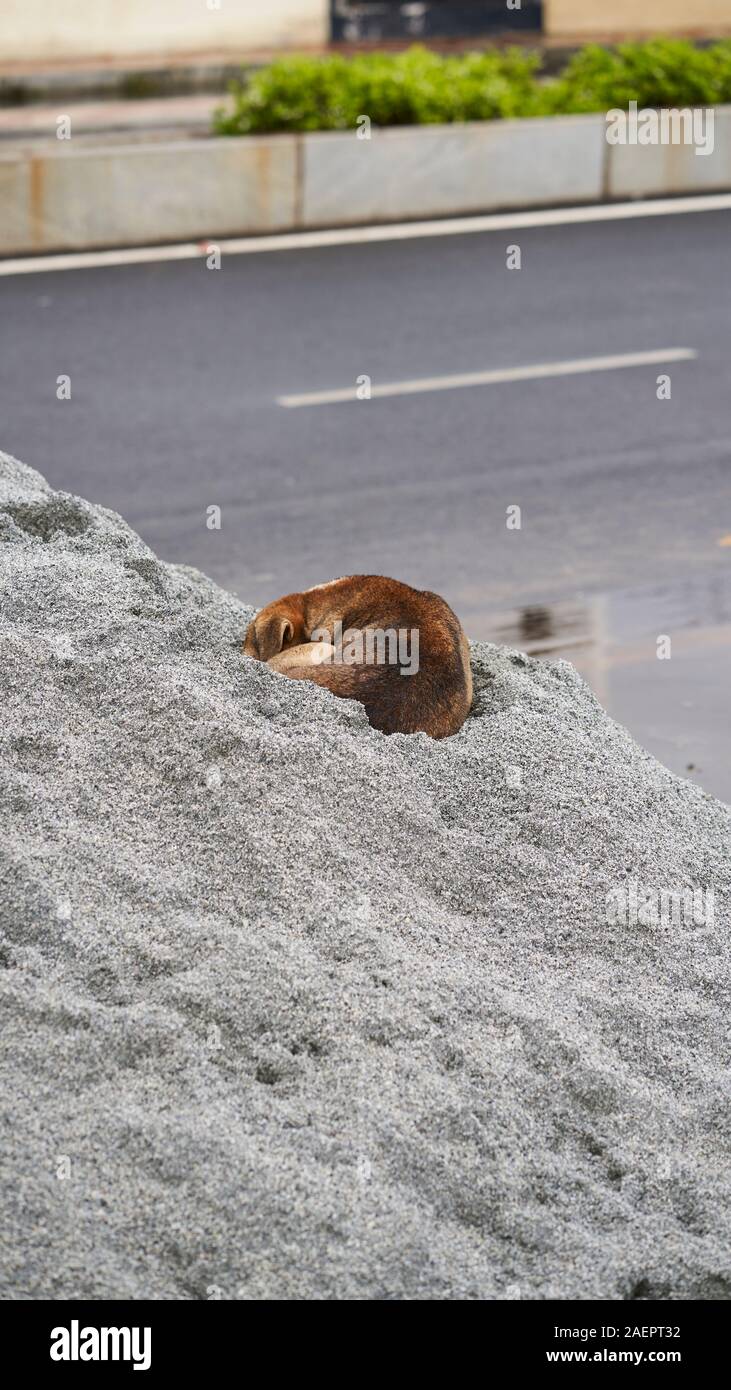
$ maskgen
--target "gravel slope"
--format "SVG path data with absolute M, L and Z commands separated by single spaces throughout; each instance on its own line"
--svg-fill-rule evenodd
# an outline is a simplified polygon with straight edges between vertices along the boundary
M 4 1298 L 731 1298 L 729 943 L 731 811 L 662 768 L 607 716 L 568 663 L 542 664 L 494 646 L 473 647 L 478 706 L 459 735 L 441 743 L 371 731 L 361 707 L 242 659 L 238 648 L 251 611 L 193 570 L 162 564 L 116 514 L 48 488 L 39 474 L 0 454 L 1 697 L 0 995 L 2 1004 L 3 1204 L 0 1292 Z M 714 889 L 713 923 L 608 923 L 605 894 L 630 880 L 652 887 Z

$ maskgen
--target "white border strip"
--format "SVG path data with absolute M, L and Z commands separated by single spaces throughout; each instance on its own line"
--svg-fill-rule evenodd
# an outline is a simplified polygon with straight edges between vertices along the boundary
M 668 348 L 620 355 L 586 358 L 430 378 L 422 378 L 374 385 L 371 391 L 371 398 L 399 396 L 442 391 L 468 387 L 565 376 L 695 359 L 698 355 L 696 350 L 685 348 Z M 350 387 L 278 397 L 277 402 L 280 406 L 294 408 L 358 400 L 357 388 Z
M 731 209 L 731 193 L 711 195 L 603 204 L 522 212 L 311 231 L 306 231 L 238 238 L 215 238 L 175 244 L 33 256 L 0 260 L 0 277 L 55 271 L 197 259 L 204 258 L 210 245 L 219 246 L 223 256 L 459 235 L 523 228 L 555 226 L 673 215 Z

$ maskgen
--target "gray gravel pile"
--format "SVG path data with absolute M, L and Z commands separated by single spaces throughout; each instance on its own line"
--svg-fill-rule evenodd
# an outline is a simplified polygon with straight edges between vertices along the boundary
M 731 1298 L 729 930 L 731 811 L 661 767 L 609 718 L 568 663 L 542 664 L 492 645 L 473 646 L 477 708 L 456 738 L 385 737 L 369 728 L 362 707 L 243 659 L 238 647 L 252 612 L 192 569 L 162 564 L 116 514 L 50 489 L 37 473 L 0 455 L 1 725 L 0 972 L 3 1094 L 1 1295 L 5 1298 L 608 1299 Z M 716 894 L 704 921 L 607 913 L 608 892 L 695 888 Z

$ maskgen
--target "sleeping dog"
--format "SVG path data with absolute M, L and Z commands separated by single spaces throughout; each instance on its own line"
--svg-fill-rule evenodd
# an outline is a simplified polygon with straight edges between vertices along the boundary
M 437 739 L 457 733 L 466 718 L 472 704 L 472 681 L 468 642 L 456 616 L 440 596 L 384 577 L 356 575 L 337 579 L 300 593 L 289 594 L 263 607 L 249 626 L 243 647 L 244 654 L 267 663 L 274 670 L 290 678 L 312 680 L 338 696 L 361 701 L 372 726 L 386 734 L 424 732 Z

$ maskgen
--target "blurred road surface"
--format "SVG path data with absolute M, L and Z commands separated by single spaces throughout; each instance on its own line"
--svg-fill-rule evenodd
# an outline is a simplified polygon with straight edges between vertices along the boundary
M 603 701 L 665 762 L 731 801 L 731 735 L 727 726 L 731 667 L 731 212 L 718 212 L 225 257 L 220 270 L 208 270 L 204 260 L 26 275 L 1 279 L 2 363 L 0 446 L 41 470 L 53 484 L 118 509 L 163 558 L 196 565 L 253 604 L 349 571 L 383 572 L 444 593 L 474 637 L 500 637 L 530 650 L 567 654 L 585 671 Z M 679 349 L 698 353 L 688 360 L 286 408 L 277 398 L 352 389 L 366 375 L 374 385 L 498 372 L 533 365 Z M 671 400 L 658 400 L 656 381 L 661 372 L 671 376 Z M 522 269 L 506 269 L 506 247 L 520 245 Z M 672 659 L 657 660 L 656 639 L 673 637 Z M 71 377 L 71 400 L 56 400 L 56 379 Z M 207 529 L 207 507 L 221 507 L 221 530 Z M 521 529 L 507 529 L 507 507 L 521 507 Z

